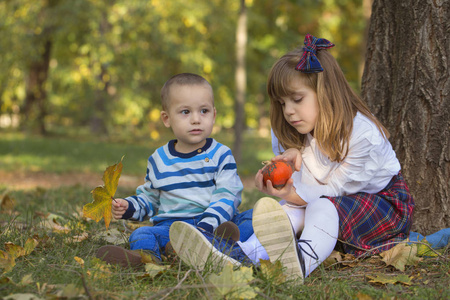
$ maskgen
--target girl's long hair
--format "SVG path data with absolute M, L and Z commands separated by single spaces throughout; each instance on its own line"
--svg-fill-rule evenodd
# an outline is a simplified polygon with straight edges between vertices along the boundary
M 385 138 L 389 138 L 389 132 L 370 111 L 368 107 L 350 86 L 337 62 L 333 56 L 325 50 L 318 51 L 317 56 L 324 70 L 323 72 L 307 74 L 294 70 L 303 53 L 303 49 L 296 49 L 280 58 L 273 66 L 269 74 L 267 88 L 270 101 L 270 118 L 273 131 L 283 149 L 296 148 L 301 150 L 305 147 L 306 136 L 300 133 L 285 120 L 279 98 L 289 96 L 295 92 L 290 88 L 292 80 L 298 80 L 316 92 L 319 109 L 319 114 L 314 129 L 314 137 L 317 141 L 321 151 L 327 155 L 331 161 L 341 162 L 348 153 L 349 142 L 353 127 L 353 120 L 358 111 L 374 122 Z

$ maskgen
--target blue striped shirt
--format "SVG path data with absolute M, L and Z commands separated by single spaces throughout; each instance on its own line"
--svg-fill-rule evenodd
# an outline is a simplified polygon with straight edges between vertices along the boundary
M 243 186 L 238 174 L 235 160 L 230 149 L 211 138 L 207 138 L 205 146 L 190 153 L 180 153 L 175 150 L 175 139 L 156 150 L 148 159 L 146 182 L 137 188 L 136 195 L 126 198 L 130 204 L 128 209 L 124 216 L 132 215 L 131 219 L 142 221 L 148 217 L 155 223 L 170 218 L 187 218 L 202 215 L 199 226 L 211 231 L 223 222 L 231 220 L 238 211 L 238 206 L 240 205 Z

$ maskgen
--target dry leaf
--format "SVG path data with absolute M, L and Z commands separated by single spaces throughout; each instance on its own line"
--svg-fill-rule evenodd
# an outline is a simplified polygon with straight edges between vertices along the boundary
M 399 243 L 394 247 L 387 251 L 380 253 L 381 258 L 387 265 L 391 265 L 400 271 L 404 271 L 406 265 L 415 265 L 422 259 L 417 256 L 417 247 L 413 247 L 404 243 Z
M 270 262 L 270 260 L 260 260 L 260 268 L 263 275 L 263 276 L 271 282 L 278 284 L 284 283 L 286 281 L 286 277 L 283 273 L 283 267 L 280 261 L 281 260 L 278 260 L 274 263 Z
M 111 204 L 114 199 L 115 192 L 116 192 L 119 180 L 123 167 L 122 163 L 123 157 L 122 157 L 120 162 L 109 167 L 104 171 L 103 178 L 104 185 L 97 187 L 91 191 L 94 201 L 91 203 L 84 205 L 83 210 L 83 215 L 94 220 L 98 223 L 103 217 L 104 219 L 106 228 L 108 228 L 111 220 L 112 219 Z
M 12 270 L 15 265 L 15 258 L 8 253 L 8 252 L 1 250 L 0 251 L 0 269 L 3 269 L 3 273 L 6 273 Z
M 390 275 L 382 274 L 377 274 L 376 276 L 372 276 L 368 275 L 366 277 L 370 279 L 369 282 L 384 284 L 392 284 L 401 283 L 407 285 L 412 285 L 411 278 L 406 275 L 388 276 Z
M 323 261 L 324 266 L 327 267 L 340 262 L 344 259 L 342 259 L 342 255 L 340 252 L 333 250 L 331 254 Z
M 26 242 L 24 247 L 10 243 L 5 243 L 5 251 L 0 250 L 0 269 L 4 269 L 4 273 L 8 272 L 13 269 L 16 263 L 15 262 L 16 259 L 22 256 L 26 256 L 32 252 L 38 244 L 37 240 L 30 238 L 28 238 Z
M 169 266 L 171 265 L 157 265 L 153 263 L 146 263 L 145 266 L 146 275 L 147 275 L 152 278 L 153 278 L 157 275 L 162 273 L 171 267 Z
M 0 199 L 0 209 L 1 211 L 12 212 L 15 206 L 15 200 L 14 198 L 9 196 L 9 194 L 5 193 Z
M 234 272 L 232 264 L 227 264 L 219 275 L 212 274 L 207 277 L 207 281 L 214 286 L 214 292 L 222 299 L 252 299 L 256 297 L 258 288 L 250 286 L 249 282 L 253 280 L 253 273 L 252 268 L 248 267 L 242 267 Z

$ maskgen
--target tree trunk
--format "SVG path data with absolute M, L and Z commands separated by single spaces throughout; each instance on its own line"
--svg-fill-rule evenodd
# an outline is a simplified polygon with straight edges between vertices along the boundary
M 43 53 L 38 56 L 38 60 L 32 62 L 30 65 L 26 82 L 26 90 L 25 101 L 22 110 L 22 114 L 24 118 L 23 123 L 25 122 L 29 125 L 33 125 L 34 121 L 36 123 L 40 134 L 46 135 L 47 131 L 45 125 L 45 117 L 47 113 L 46 108 L 46 101 L 47 95 L 45 86 L 48 76 L 49 65 L 52 45 L 52 43 L 48 38 L 44 44 Z
M 391 134 L 390 140 L 402 165 L 402 172 L 415 199 L 416 204 L 413 222 L 413 230 L 425 235 L 443 228 L 450 227 L 450 205 L 449 201 L 450 187 L 450 82 L 449 78 L 450 62 L 450 1 L 438 0 L 414 0 L 408 1 L 374 0 L 368 39 L 365 69 L 362 82 L 362 95 L 377 116 L 389 130 Z
M 246 56 L 247 34 L 247 12 L 245 2 L 245 0 L 240 0 L 240 9 L 237 28 L 236 31 L 236 59 L 237 59 L 235 76 L 236 88 L 235 117 L 235 122 L 234 127 L 235 137 L 233 153 L 237 162 L 241 162 L 242 152 L 242 137 L 245 126 L 245 112 L 244 110 L 246 94 L 246 68 L 245 64 Z

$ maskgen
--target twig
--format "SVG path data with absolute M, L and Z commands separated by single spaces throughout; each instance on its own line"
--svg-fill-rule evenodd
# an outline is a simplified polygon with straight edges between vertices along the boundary
M 370 255 L 370 253 L 375 251 L 387 245 L 396 244 L 406 243 L 413 244 L 420 244 L 425 245 L 434 253 L 445 260 L 447 260 L 447 258 L 443 256 L 432 248 L 429 244 L 419 241 L 413 241 L 405 240 L 394 242 L 385 243 L 385 244 L 369 249 L 365 249 L 357 246 L 348 242 L 342 240 L 331 235 L 327 232 L 322 229 L 315 226 L 315 227 L 328 235 L 333 238 L 336 238 L 336 240 L 344 244 L 346 244 L 363 251 L 368 252 L 364 254 L 357 257 L 357 259 L 362 258 L 363 258 Z
M 193 269 L 189 269 L 185 274 L 183 278 L 178 282 L 176 286 L 170 289 L 168 293 L 161 298 L 161 300 L 162 300 L 168 297 L 174 290 L 179 289 L 179 288 L 184 281 L 185 281 L 192 270 Z

